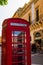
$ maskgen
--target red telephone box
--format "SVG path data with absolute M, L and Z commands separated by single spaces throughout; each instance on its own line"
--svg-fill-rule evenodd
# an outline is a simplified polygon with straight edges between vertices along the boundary
M 2 29 L 2 65 L 31 65 L 31 56 L 30 43 L 30 37 L 29 24 L 28 22 L 22 19 L 16 18 L 9 18 L 11 19 L 7 19 L 3 22 Z

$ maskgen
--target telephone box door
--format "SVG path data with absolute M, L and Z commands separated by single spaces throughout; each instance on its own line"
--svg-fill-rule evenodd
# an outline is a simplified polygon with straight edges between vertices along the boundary
M 26 32 L 20 31 L 12 31 L 12 65 L 23 65 L 27 64 L 27 56 L 26 43 Z

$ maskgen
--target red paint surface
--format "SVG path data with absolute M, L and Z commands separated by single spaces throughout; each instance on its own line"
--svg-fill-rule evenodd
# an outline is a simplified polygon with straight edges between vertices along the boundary
M 15 18 L 9 18 L 11 19 L 6 19 L 3 23 L 2 27 L 6 24 L 8 25 L 2 29 L 2 39 L 6 39 L 4 40 L 6 41 L 2 42 L 2 65 L 12 65 L 12 36 L 11 35 L 13 30 L 16 31 L 21 31 L 26 32 L 26 40 L 27 52 L 27 65 L 31 65 L 31 55 L 30 42 L 30 36 L 29 23 L 26 21 L 22 19 L 17 18 L 13 19 Z M 28 26 L 24 27 L 26 26 L 11 26 L 10 24 L 11 22 L 18 23 L 26 24 Z M 25 44 L 25 43 L 24 42 L 24 44 Z M 5 49 L 4 50 L 4 48 L 5 48 Z M 3 55 L 3 53 L 4 53 L 4 54 Z M 5 60 L 4 61 L 4 59 L 5 59 Z

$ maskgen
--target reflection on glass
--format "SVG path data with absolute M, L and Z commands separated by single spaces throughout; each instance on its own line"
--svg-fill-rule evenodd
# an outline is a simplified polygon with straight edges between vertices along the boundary
M 25 36 L 24 32 L 17 31 L 13 31 L 12 34 L 12 42 L 25 42 L 24 38 Z
M 25 55 L 24 57 L 25 53 L 25 45 L 26 33 L 21 31 L 12 31 L 12 65 L 25 65 Z

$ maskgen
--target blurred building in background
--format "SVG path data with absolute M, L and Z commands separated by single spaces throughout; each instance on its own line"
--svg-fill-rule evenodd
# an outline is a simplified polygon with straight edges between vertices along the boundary
M 2 42 L 2 37 L 0 35 L 0 47 Z
M 37 43 L 36 44 L 36 45 L 40 45 L 41 49 L 43 49 L 43 0 L 29 0 L 31 1 L 26 4 L 21 8 L 20 8 L 14 13 L 13 18 L 20 18 L 24 19 L 28 21 L 30 25 L 30 30 L 31 40 L 31 44 Z

